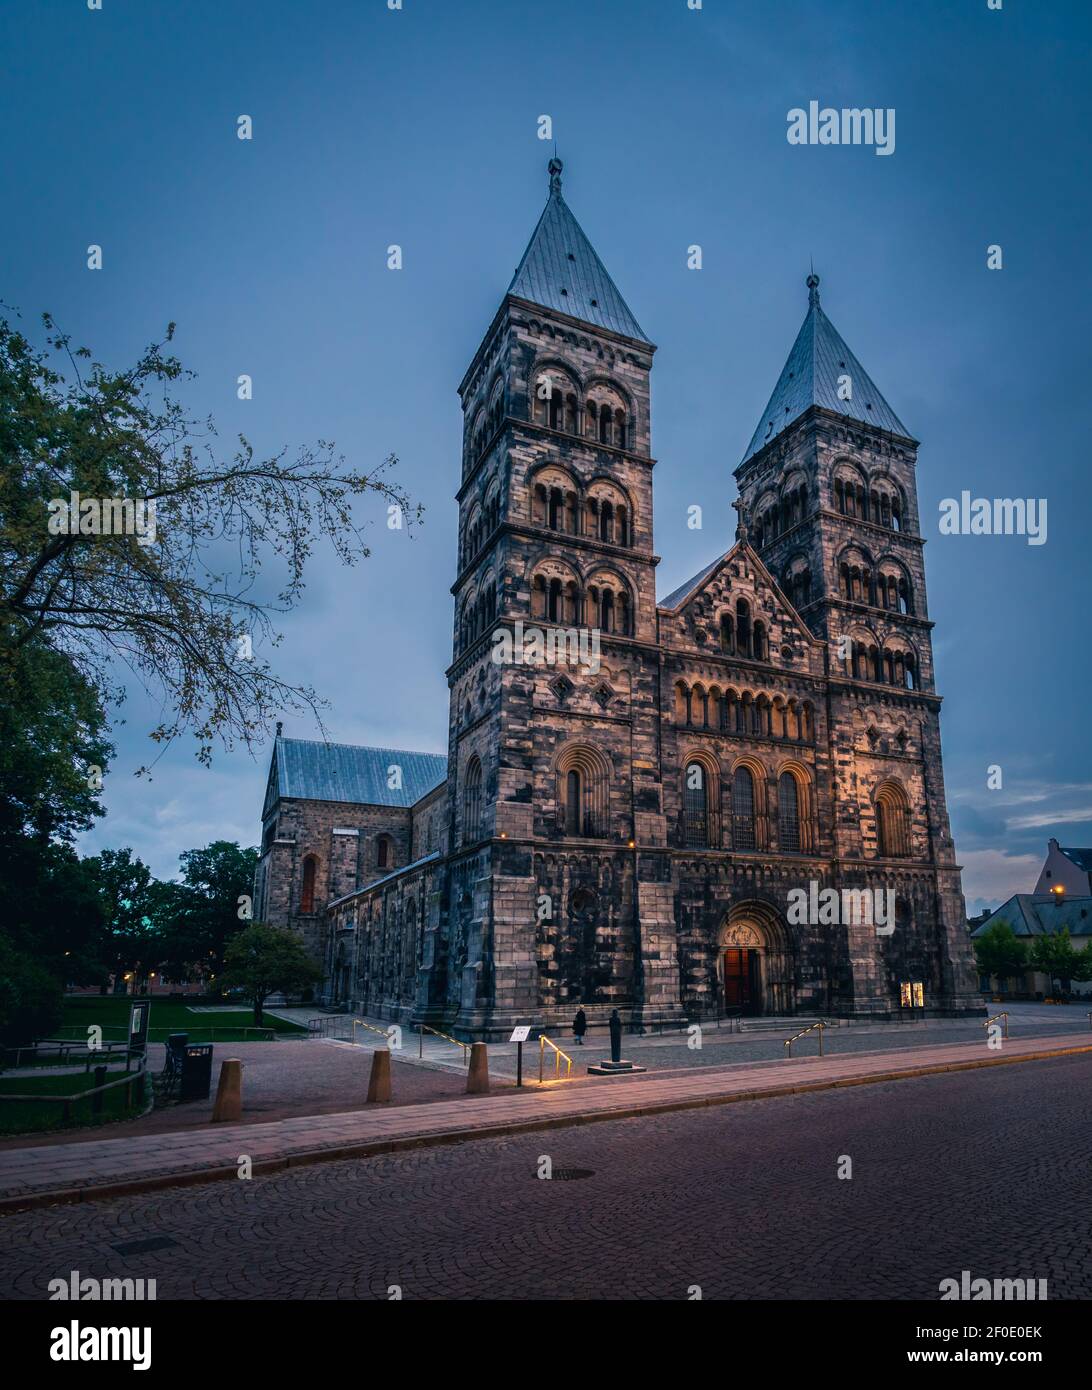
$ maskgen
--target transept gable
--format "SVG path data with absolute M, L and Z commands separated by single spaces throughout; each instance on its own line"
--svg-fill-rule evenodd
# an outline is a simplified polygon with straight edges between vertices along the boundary
M 659 603 L 661 640 L 666 647 L 717 657 L 759 661 L 777 668 L 815 676 L 824 674 L 823 641 L 814 636 L 750 545 L 741 539 L 728 551 Z

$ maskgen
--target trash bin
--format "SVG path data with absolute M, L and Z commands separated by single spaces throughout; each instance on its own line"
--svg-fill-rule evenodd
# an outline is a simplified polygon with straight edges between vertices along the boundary
M 179 1100 L 183 1102 L 208 1098 L 210 1094 L 213 1056 L 213 1044 L 208 1044 L 185 1046 L 184 1053 Z

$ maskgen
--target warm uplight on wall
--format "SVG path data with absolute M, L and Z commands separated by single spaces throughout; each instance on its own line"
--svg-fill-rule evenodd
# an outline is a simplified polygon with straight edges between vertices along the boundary
M 1052 886 L 1051 891 L 1058 901 L 1064 896 L 1065 888 L 1063 884 L 1056 884 Z
M 635 848 L 635 840 L 631 838 L 628 842 L 628 848 Z

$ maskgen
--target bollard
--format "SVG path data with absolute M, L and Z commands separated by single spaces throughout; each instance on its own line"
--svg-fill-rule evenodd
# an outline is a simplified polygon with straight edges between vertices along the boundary
M 476 1042 L 471 1045 L 470 1060 L 466 1090 L 468 1094 L 489 1094 L 489 1088 L 487 1047 L 484 1042 Z
M 386 1048 L 376 1048 L 373 1053 L 371 1071 L 367 1095 L 367 1103 L 389 1102 L 391 1098 L 390 1050 Z
M 222 1063 L 211 1122 L 235 1121 L 241 1119 L 242 1105 L 242 1061 L 238 1059 L 227 1059 Z

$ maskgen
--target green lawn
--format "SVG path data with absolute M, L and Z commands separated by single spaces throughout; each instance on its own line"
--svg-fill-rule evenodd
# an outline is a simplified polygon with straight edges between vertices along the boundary
M 242 1006 L 227 1013 L 195 1013 L 183 1001 L 154 999 L 151 1003 L 149 1040 L 162 1043 L 170 1032 L 187 1032 L 191 1042 L 261 1041 L 263 1035 L 252 1033 L 248 1036 L 244 1030 L 256 1027 L 252 1009 Z M 126 1040 L 132 1000 L 123 996 L 73 996 L 65 999 L 62 1026 L 52 1036 L 85 1040 L 88 1026 L 100 1025 L 106 1040 Z M 305 1028 L 265 1012 L 262 1027 L 284 1036 L 301 1036 L 306 1034 Z
M 0 1133 L 4 1135 L 51 1131 L 63 1128 L 85 1127 L 119 1119 L 135 1117 L 143 1112 L 144 1104 L 125 1106 L 126 1088 L 119 1086 L 103 1093 L 103 1109 L 99 1116 L 92 1115 L 91 1098 L 71 1104 L 67 1123 L 62 1105 L 31 1102 L 0 1101 Z M 11 1077 L 0 1074 L 0 1095 L 77 1095 L 95 1087 L 94 1070 L 90 1074 L 36 1075 L 32 1077 Z M 111 1081 L 124 1074 L 124 1068 L 114 1068 L 108 1072 L 107 1080 Z

